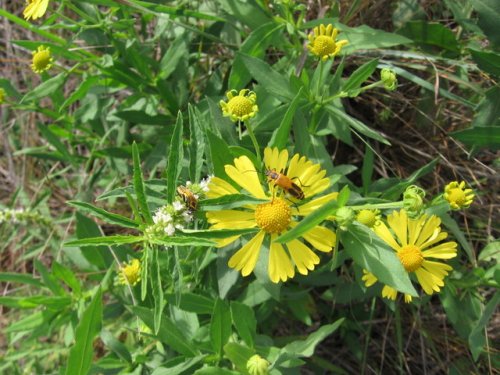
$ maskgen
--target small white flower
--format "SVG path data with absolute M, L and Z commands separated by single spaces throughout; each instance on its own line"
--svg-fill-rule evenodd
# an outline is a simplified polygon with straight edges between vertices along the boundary
M 175 232 L 175 228 L 173 224 L 169 223 L 165 228 L 164 230 L 167 235 L 172 236 Z
M 184 209 L 184 205 L 180 202 L 178 201 L 174 201 L 173 204 L 172 204 L 175 211 L 180 211 Z
M 180 224 L 176 224 L 175 227 L 176 229 L 180 230 L 184 229 L 184 226 Z
M 188 223 L 192 221 L 193 219 L 192 215 L 187 211 L 182 214 L 182 215 L 186 223 Z
M 210 175 L 208 176 L 200 182 L 200 187 L 202 191 L 207 192 L 209 191 L 209 187 L 208 186 L 210 182 L 212 177 L 214 176 Z

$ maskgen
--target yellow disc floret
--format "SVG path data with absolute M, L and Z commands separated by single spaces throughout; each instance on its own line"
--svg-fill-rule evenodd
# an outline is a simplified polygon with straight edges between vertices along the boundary
M 119 276 L 119 283 L 125 285 L 129 284 L 133 286 L 137 284 L 140 280 L 141 272 L 141 262 L 137 259 L 132 259 L 129 263 L 124 265 L 121 269 Z
M 33 56 L 31 68 L 36 73 L 42 73 L 47 70 L 51 68 L 53 60 L 51 56 L 50 48 L 43 46 L 39 46 L 37 50 L 33 52 Z
M 224 117 L 230 117 L 232 121 L 245 121 L 255 116 L 258 111 L 258 107 L 256 104 L 256 94 L 253 92 L 245 89 L 238 92 L 235 90 L 228 91 L 226 95 L 228 99 L 228 102 L 220 101 L 220 105 L 222 109 Z
M 443 196 L 449 203 L 452 209 L 457 210 L 461 208 L 465 208 L 469 207 L 472 203 L 474 199 L 474 194 L 472 189 L 466 189 L 465 182 L 463 181 L 458 184 L 458 181 L 454 181 L 446 185 Z
M 422 253 L 419 247 L 412 245 L 408 245 L 401 248 L 397 254 L 402 264 L 407 272 L 413 272 L 420 268 L 424 260 Z
M 315 27 L 312 32 L 308 37 L 310 42 L 308 45 L 309 50 L 315 55 L 319 57 L 324 61 L 337 55 L 341 50 L 344 45 L 348 44 L 347 40 L 335 41 L 339 31 L 335 28 L 331 24 L 325 27 L 322 23 L 319 27 Z
M 381 218 L 380 214 L 380 210 L 374 210 L 364 209 L 359 211 L 356 217 L 356 221 L 360 222 L 361 223 L 370 228 L 374 226 L 379 222 Z
M 272 202 L 261 204 L 256 207 L 255 214 L 255 219 L 258 226 L 266 232 L 272 234 L 280 234 L 288 227 L 291 221 L 291 210 L 287 203 L 282 198 L 275 198 Z

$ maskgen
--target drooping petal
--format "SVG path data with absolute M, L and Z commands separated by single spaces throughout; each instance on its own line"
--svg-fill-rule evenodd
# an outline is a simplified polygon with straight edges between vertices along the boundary
M 209 198 L 217 198 L 226 195 L 235 194 L 239 193 L 233 186 L 224 180 L 220 178 L 216 177 L 212 177 L 208 187 L 209 189 L 206 195 Z
M 336 235 L 334 232 L 327 228 L 319 226 L 316 226 L 301 236 L 312 245 L 316 249 L 323 252 L 328 252 L 332 251 L 333 247 L 335 246 L 336 240 Z
M 443 243 L 436 246 L 428 249 L 422 252 L 423 257 L 426 258 L 430 257 L 434 258 L 443 259 L 450 259 L 456 257 L 457 253 L 457 243 L 452 241 Z
M 265 235 L 265 231 L 260 231 L 249 241 L 229 259 L 228 266 L 240 271 L 243 276 L 248 276 L 252 272 L 255 267 L 258 257 L 260 253 L 261 246 Z
M 441 287 L 444 286 L 443 278 L 447 275 L 449 270 L 451 270 L 451 267 L 443 263 L 431 262 L 424 260 L 422 267 L 415 271 L 418 280 L 424 290 L 425 294 L 431 294 L 434 292 L 439 292 Z
M 385 223 L 380 222 L 379 225 L 375 226 L 373 230 L 374 230 L 377 235 L 384 241 L 388 244 L 397 252 L 401 249 L 401 246 L 397 243 L 393 237 L 393 236 L 385 224 Z
M 397 290 L 387 285 L 385 285 L 382 290 L 382 297 L 387 298 L 391 300 L 396 300 L 397 294 Z
M 266 196 L 260 182 L 259 177 L 254 165 L 251 161 L 247 156 L 241 156 L 241 157 L 234 159 L 234 165 L 226 165 L 225 170 L 228 176 L 240 186 L 246 190 L 251 194 L 257 198 L 263 199 L 267 197 Z
M 313 212 L 325 204 L 332 200 L 336 200 L 338 195 L 337 191 L 320 197 L 302 205 L 297 208 L 292 209 L 294 215 L 305 216 Z
M 301 242 L 297 240 L 292 240 L 286 244 L 289 252 L 299 272 L 304 275 L 307 275 L 309 270 L 313 270 L 316 264 L 318 264 L 320 260 L 318 256 L 305 245 Z
M 362 279 L 364 282 L 366 287 L 369 287 L 375 284 L 378 280 L 375 275 L 365 269 L 363 269 L 363 274 Z
M 277 283 L 281 281 L 285 282 L 288 278 L 293 278 L 295 274 L 294 268 L 291 262 L 289 257 L 286 253 L 282 245 L 278 243 L 271 242 L 268 268 L 269 276 L 272 282 Z

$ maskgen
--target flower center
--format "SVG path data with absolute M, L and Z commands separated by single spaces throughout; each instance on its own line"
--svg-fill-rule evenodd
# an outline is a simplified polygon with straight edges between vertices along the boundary
M 424 259 L 421 252 L 420 248 L 414 245 L 407 245 L 402 248 L 397 254 L 402 264 L 407 272 L 413 272 L 420 268 L 422 264 Z
M 450 202 L 454 202 L 458 205 L 460 206 L 465 204 L 467 199 L 464 190 L 463 190 L 459 188 L 452 188 L 448 193 L 448 199 Z
M 319 56 L 326 56 L 334 53 L 336 45 L 332 37 L 323 35 L 320 35 L 315 38 L 314 43 L 314 48 Z
M 275 198 L 272 202 L 261 204 L 256 207 L 255 213 L 255 217 L 257 225 L 266 232 L 272 234 L 278 234 L 282 232 L 287 228 L 291 221 L 291 210 L 287 203 L 282 198 Z
M 131 264 L 124 267 L 123 267 L 122 271 L 125 277 L 131 285 L 133 285 L 139 281 L 140 275 L 140 264 L 139 260 L 135 259 L 131 262 Z
M 248 115 L 253 112 L 253 104 L 251 100 L 245 97 L 241 96 L 236 96 L 231 99 L 230 100 L 227 105 L 230 112 L 237 116 L 241 116 Z
M 51 56 L 50 57 L 50 52 L 46 50 L 43 50 L 36 53 L 33 58 L 33 65 L 39 70 L 45 70 L 49 64 Z
M 357 221 L 371 228 L 375 225 L 377 220 L 377 216 L 375 212 L 371 210 L 365 209 L 364 209 L 360 211 L 359 212 L 356 218 Z

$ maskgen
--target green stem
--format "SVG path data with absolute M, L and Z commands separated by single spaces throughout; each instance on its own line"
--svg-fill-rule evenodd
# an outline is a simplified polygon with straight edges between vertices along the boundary
M 259 145 L 256 138 L 251 125 L 250 126 L 250 122 L 249 121 L 245 123 L 248 133 L 251 139 L 256 153 L 257 159 L 259 166 L 259 168 L 262 164 L 261 158 Z
M 399 208 L 403 207 L 403 201 L 400 201 L 396 202 L 383 203 L 375 204 L 369 204 L 354 206 L 350 206 L 348 207 L 354 210 L 373 209 L 382 209 Z
M 376 303 L 376 299 L 375 296 L 372 300 L 370 311 L 369 322 L 368 330 L 366 332 L 366 336 L 364 348 L 363 353 L 363 357 L 361 369 L 361 375 L 364 375 L 365 373 L 367 358 L 368 349 L 370 341 L 371 336 L 371 332 L 373 324 L 373 318 L 375 310 Z
M 324 68 L 323 60 L 321 58 L 320 60 L 320 70 L 319 77 L 317 83 L 316 95 L 319 97 L 321 96 L 320 89 L 320 85 L 322 81 L 323 72 Z M 321 101 L 322 103 L 322 100 Z

